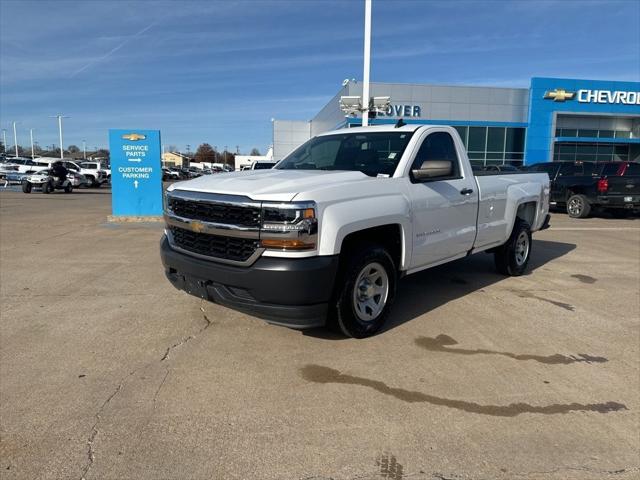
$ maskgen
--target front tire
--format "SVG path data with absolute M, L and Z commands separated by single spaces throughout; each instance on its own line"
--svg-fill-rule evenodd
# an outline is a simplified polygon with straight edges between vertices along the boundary
M 69 185 L 65 186 L 64 191 L 66 193 L 72 193 L 73 189 L 73 187 L 70 183 Z
M 348 337 L 363 338 L 371 336 L 378 332 L 385 322 L 390 310 L 395 295 L 396 279 L 396 269 L 389 253 L 379 245 L 368 245 L 362 247 L 356 252 L 349 256 L 343 274 L 338 282 L 337 299 L 335 306 L 336 316 L 336 325 L 341 333 Z
M 42 185 L 42 193 L 47 194 L 51 193 L 53 191 L 53 187 L 51 183 L 52 182 L 47 182 Z
M 517 218 L 511 235 L 506 243 L 495 250 L 494 257 L 496 269 L 502 274 L 512 276 L 519 276 L 523 274 L 527 266 L 531 253 L 532 239 L 530 227 L 528 223 Z
M 568 199 L 566 208 L 568 213 L 569 217 L 574 218 L 586 218 L 589 214 L 591 210 L 591 205 L 590 205 L 586 196 L 581 194 L 574 194 Z
M 28 182 L 23 182 L 22 185 L 22 189 L 23 193 L 27 193 L 27 194 L 31 193 L 32 189 L 32 185 Z

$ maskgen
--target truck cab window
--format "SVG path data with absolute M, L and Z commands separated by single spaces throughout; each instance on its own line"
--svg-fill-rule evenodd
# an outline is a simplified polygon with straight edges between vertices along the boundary
M 453 166 L 451 177 L 460 177 L 460 172 L 458 159 L 454 141 L 450 134 L 446 132 L 436 132 L 428 135 L 422 144 L 413 162 L 412 169 L 419 169 L 424 162 L 433 161 L 439 161 L 446 160 L 451 161 Z

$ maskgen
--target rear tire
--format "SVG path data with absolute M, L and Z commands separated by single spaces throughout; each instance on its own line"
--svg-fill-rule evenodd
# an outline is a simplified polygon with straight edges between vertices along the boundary
M 395 295 L 396 279 L 396 269 L 389 253 L 379 245 L 366 244 L 358 247 L 358 250 L 348 255 L 343 273 L 338 279 L 337 285 L 335 309 L 337 330 L 348 337 L 363 338 L 371 336 L 378 332 L 384 324 L 388 315 Z
M 68 185 L 64 188 L 64 192 L 67 193 L 72 193 L 73 189 L 73 186 L 70 184 Z
M 22 185 L 22 189 L 23 193 L 27 193 L 27 194 L 31 193 L 32 189 L 32 185 L 28 182 L 23 182 Z
M 527 266 L 531 254 L 532 240 L 531 232 L 529 224 L 521 219 L 517 218 L 511 235 L 506 243 L 495 250 L 494 254 L 495 266 L 499 273 L 510 276 L 519 276 L 523 274 Z
M 591 210 L 591 205 L 590 205 L 586 196 L 581 194 L 574 194 L 568 199 L 566 208 L 568 213 L 569 217 L 574 218 L 586 218 L 589 214 Z

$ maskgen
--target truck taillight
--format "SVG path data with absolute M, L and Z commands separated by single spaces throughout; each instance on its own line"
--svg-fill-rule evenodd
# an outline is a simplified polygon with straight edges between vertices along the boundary
M 602 178 L 598 180 L 597 185 L 597 189 L 598 193 L 603 194 L 607 192 L 609 187 L 608 179 L 604 178 Z

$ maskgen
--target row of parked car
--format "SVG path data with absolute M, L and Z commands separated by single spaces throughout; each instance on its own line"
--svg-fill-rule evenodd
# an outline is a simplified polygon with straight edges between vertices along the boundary
M 195 167 L 182 168 L 174 167 L 169 168 L 165 167 L 162 168 L 163 176 L 163 181 L 181 180 L 185 180 L 199 177 L 203 175 L 207 175 L 232 171 L 231 167 L 227 166 L 221 167 L 215 166 L 211 168 L 202 169 Z
M 111 173 L 110 168 L 96 161 L 86 161 L 78 162 L 70 160 L 48 157 L 43 157 L 32 159 L 13 157 L 0 158 L 0 179 L 6 183 L 10 183 L 23 184 L 27 178 L 40 172 L 49 172 L 55 162 L 61 161 L 69 173 L 68 178 L 74 186 L 81 186 L 97 188 L 109 183 L 111 179 Z

